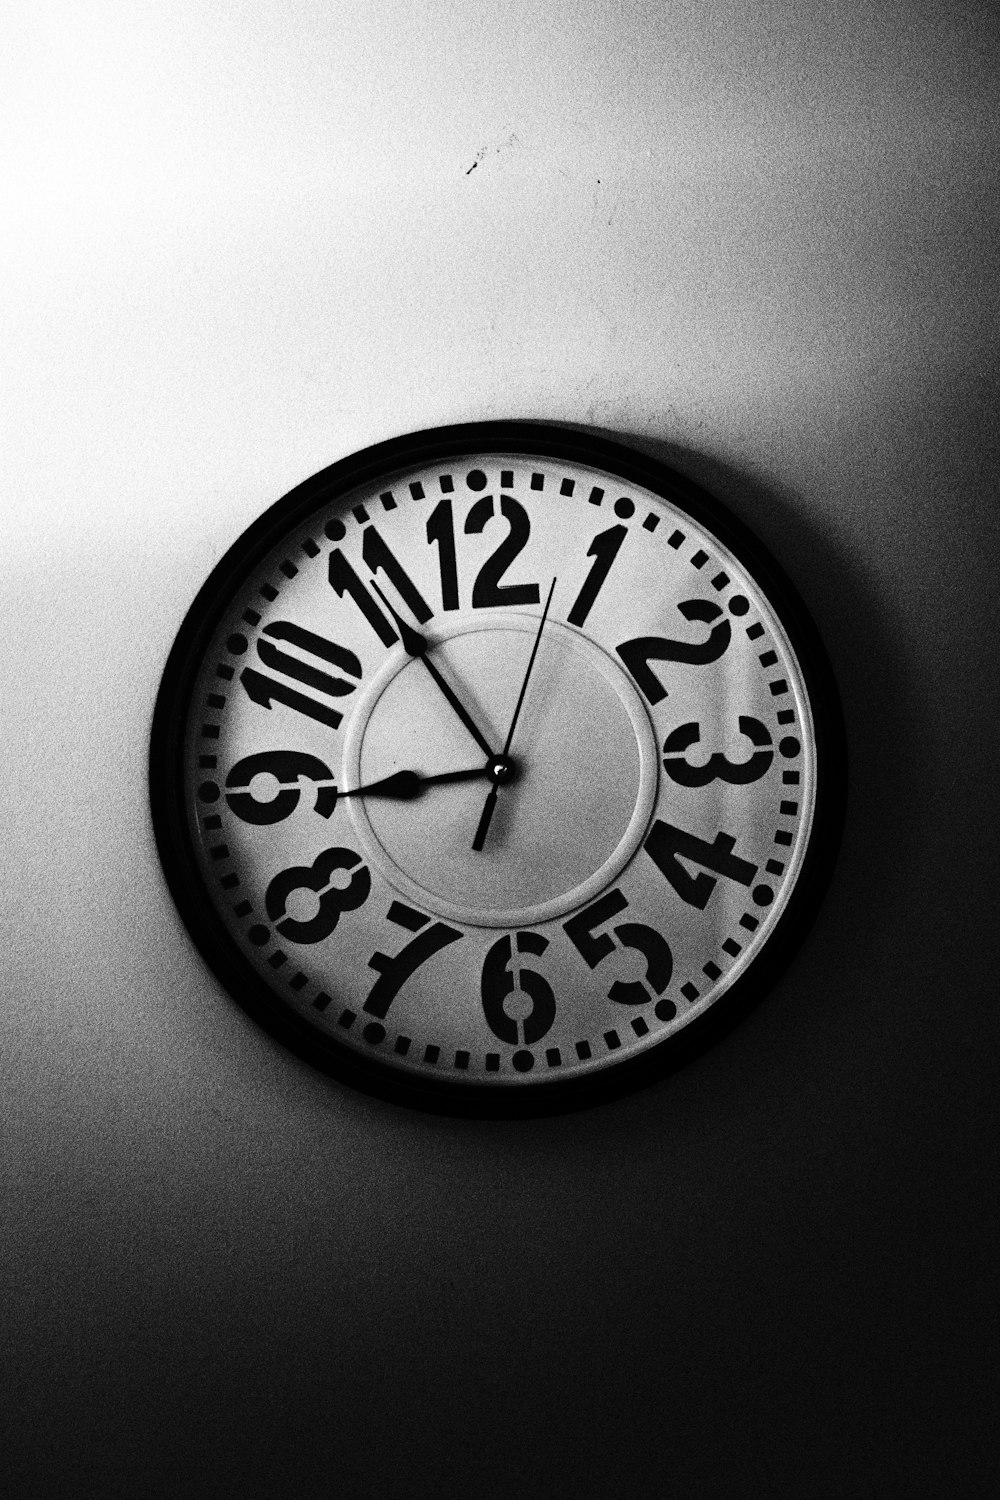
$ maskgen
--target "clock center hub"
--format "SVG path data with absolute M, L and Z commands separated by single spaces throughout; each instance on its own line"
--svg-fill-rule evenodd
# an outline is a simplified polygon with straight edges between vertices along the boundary
M 355 710 L 344 748 L 343 785 L 365 786 L 406 768 L 427 777 L 484 767 L 479 779 L 431 784 L 413 801 L 355 797 L 347 805 L 364 853 L 402 896 L 421 908 L 467 924 L 489 927 L 528 926 L 570 911 L 603 890 L 632 857 L 646 831 L 656 799 L 658 752 L 646 708 L 618 663 L 581 633 L 550 619 L 545 627 L 509 755 L 496 753 L 483 766 L 482 751 L 445 702 L 420 660 L 397 651 L 375 678 Z M 433 660 L 491 745 L 504 745 L 538 628 L 536 617 L 487 612 L 431 641 Z M 481 850 L 472 847 L 485 799 L 496 794 L 496 808 Z
M 488 767 L 488 774 L 493 781 L 499 785 L 508 784 L 517 777 L 517 765 L 508 757 L 497 757 L 491 761 Z

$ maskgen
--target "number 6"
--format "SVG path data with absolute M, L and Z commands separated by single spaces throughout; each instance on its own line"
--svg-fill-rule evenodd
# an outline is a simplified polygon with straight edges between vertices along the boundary
M 551 987 L 542 975 L 518 964 L 516 976 L 511 966 L 513 957 L 511 936 L 503 936 L 492 945 L 485 958 L 481 979 L 481 992 L 484 1015 L 491 1030 L 500 1040 L 515 1046 L 522 1038 L 526 1046 L 535 1043 L 550 1030 L 556 1015 L 556 1001 Z M 540 956 L 548 946 L 548 940 L 540 934 L 528 931 L 520 931 L 516 933 L 516 952 Z M 507 1015 L 503 1002 L 519 989 L 526 995 L 531 1003 L 531 1012 L 520 1022 Z

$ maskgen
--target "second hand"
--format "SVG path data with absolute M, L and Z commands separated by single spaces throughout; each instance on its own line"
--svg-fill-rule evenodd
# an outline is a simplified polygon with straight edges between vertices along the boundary
M 508 755 L 540 643 L 557 580 L 554 576 L 546 601 L 527 666 L 502 753 L 489 768 L 490 774 L 494 776 L 494 784 L 487 795 L 471 847 L 476 852 L 482 851 L 497 803 L 500 781 L 509 778 L 510 770 L 507 760 Z

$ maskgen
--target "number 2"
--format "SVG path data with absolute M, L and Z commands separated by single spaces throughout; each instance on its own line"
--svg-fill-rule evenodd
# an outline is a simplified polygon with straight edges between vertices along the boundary
M 665 661 L 701 665 L 716 661 L 723 655 L 731 640 L 731 628 L 728 620 L 718 620 L 722 612 L 720 606 L 709 601 L 695 599 L 681 602 L 676 606 L 686 620 L 708 622 L 717 621 L 704 641 L 695 643 L 654 637 L 640 637 L 621 643 L 616 650 L 649 702 L 655 704 L 667 696 L 667 690 L 648 664 L 652 661 Z
M 524 508 L 512 496 L 500 495 L 500 513 L 508 521 L 509 533 L 481 567 L 473 587 L 472 608 L 505 607 L 540 603 L 540 592 L 538 584 L 501 584 L 500 580 L 527 544 L 530 534 L 530 519 Z M 493 496 L 484 496 L 473 505 L 467 517 L 464 530 L 468 534 L 481 533 L 494 515 Z

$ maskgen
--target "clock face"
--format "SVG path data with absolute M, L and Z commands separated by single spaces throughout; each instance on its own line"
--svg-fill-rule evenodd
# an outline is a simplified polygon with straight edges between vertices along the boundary
M 197 946 L 233 996 L 296 1051 L 363 1088 L 431 1109 L 499 1113 L 570 1107 L 642 1081 L 691 1050 L 765 987 L 802 933 L 828 874 L 840 819 L 843 767 L 836 693 L 813 628 L 776 564 L 724 509 L 679 475 L 621 446 L 559 429 L 499 423 L 434 431 L 380 445 L 333 466 L 280 500 L 241 537 L 206 582 L 183 625 L 164 674 L 151 737 L 151 789 L 156 836 L 171 890 Z

